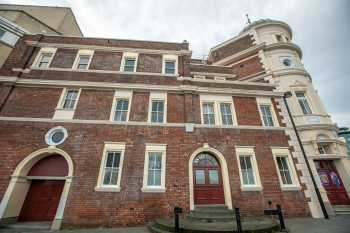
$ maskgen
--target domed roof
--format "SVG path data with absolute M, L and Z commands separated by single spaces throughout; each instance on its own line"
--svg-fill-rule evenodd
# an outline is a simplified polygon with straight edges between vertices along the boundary
M 269 19 L 262 19 L 255 21 L 245 27 L 240 33 L 240 34 L 249 30 L 253 28 L 254 27 L 260 27 L 266 25 L 279 25 L 283 27 L 288 30 L 291 36 L 292 36 L 292 30 L 288 24 L 282 21 L 275 20 Z

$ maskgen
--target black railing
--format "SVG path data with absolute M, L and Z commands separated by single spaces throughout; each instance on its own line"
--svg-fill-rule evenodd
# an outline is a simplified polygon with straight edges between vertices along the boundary
M 237 228 L 237 231 L 233 231 L 239 233 L 243 233 L 241 219 L 240 212 L 239 208 L 235 207 L 234 210 L 235 208 L 235 216 Z
M 286 226 L 285 225 L 283 213 L 281 207 L 281 205 L 277 204 L 276 207 L 276 209 L 268 209 L 264 210 L 264 214 L 267 215 L 277 215 L 280 223 L 280 229 L 281 231 L 285 231 L 286 230 Z

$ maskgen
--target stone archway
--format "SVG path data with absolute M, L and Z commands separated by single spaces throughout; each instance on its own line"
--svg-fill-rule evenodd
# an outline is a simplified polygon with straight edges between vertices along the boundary
M 228 209 L 232 209 L 232 204 L 231 191 L 230 187 L 228 169 L 227 165 L 226 160 L 222 154 L 222 153 L 215 149 L 208 146 L 204 146 L 204 147 L 199 148 L 192 153 L 189 159 L 189 176 L 190 206 L 190 210 L 194 210 L 194 182 L 193 165 L 193 161 L 197 156 L 198 154 L 206 152 L 211 154 L 212 155 L 217 159 L 220 164 L 222 177 L 222 181 L 224 192 L 225 205 L 226 205 Z
M 60 149 L 53 147 L 43 148 L 32 153 L 22 160 L 17 166 L 11 177 L 11 179 L 0 205 L 0 220 L 3 222 L 12 222 L 16 221 L 19 215 L 26 196 L 31 183 L 27 176 L 32 167 L 39 161 L 47 157 L 55 154 L 62 156 L 65 160 L 67 164 L 68 168 L 68 175 L 64 177 L 50 177 L 50 179 L 59 179 L 64 180 L 64 184 L 62 192 L 55 215 L 51 225 L 51 229 L 60 229 L 61 224 L 63 216 L 64 210 L 68 195 L 73 175 L 73 162 L 68 154 L 64 151 Z M 42 179 L 46 179 L 43 176 Z

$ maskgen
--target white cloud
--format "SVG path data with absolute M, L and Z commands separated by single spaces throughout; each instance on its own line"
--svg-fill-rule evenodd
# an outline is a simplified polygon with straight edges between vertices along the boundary
M 247 0 L 243 1 L 221 0 L 180 0 L 176 1 L 170 0 L 106 0 L 102 1 L 88 0 L 61 1 L 57 0 L 44 1 L 40 0 L 0 0 L 1 3 L 52 5 L 71 6 L 74 12 L 85 36 L 149 40 L 172 41 L 180 42 L 185 39 L 189 41 L 193 52 L 193 56 L 199 58 L 207 54 L 211 47 L 238 34 L 244 28 L 246 21 L 245 14 L 248 13 L 253 21 L 262 18 L 270 18 L 285 21 L 292 27 L 294 34 L 294 42 L 302 48 L 304 55 L 303 61 L 307 70 L 312 74 L 314 84 L 317 89 L 328 111 L 339 125 L 349 126 L 350 93 L 349 89 L 350 85 L 350 60 L 348 56 L 350 49 L 348 41 L 350 34 L 350 2 L 346 0 L 323 1 L 313 0 L 291 0 L 287 1 L 279 0 Z

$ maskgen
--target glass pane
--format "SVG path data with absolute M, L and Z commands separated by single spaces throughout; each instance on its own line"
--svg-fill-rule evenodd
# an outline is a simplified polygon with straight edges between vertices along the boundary
M 205 153 L 201 153 L 195 158 L 193 164 L 196 166 L 213 166 L 218 167 L 219 165 L 216 160 L 212 155 Z
M 250 170 L 247 170 L 248 184 L 250 185 L 254 185 L 255 183 L 255 179 L 254 174 L 252 169 L 248 169 Z
M 90 56 L 86 55 L 81 55 L 79 58 L 79 64 L 88 64 L 89 60 L 90 60 Z
M 105 168 L 105 174 L 103 182 L 104 185 L 109 185 L 110 183 L 110 181 L 112 173 L 112 169 L 110 168 Z
M 196 184 L 205 184 L 205 171 L 203 170 L 196 170 L 195 172 L 195 176 Z
M 218 171 L 216 170 L 209 170 L 209 183 L 212 184 L 219 184 L 219 178 Z
M 149 154 L 149 169 L 161 169 L 162 163 L 162 154 L 157 152 L 158 153 L 152 152 L 150 153 Z
M 118 121 L 126 121 L 127 116 L 127 112 L 123 111 L 117 111 L 115 117 L 115 119 L 113 120 Z
M 126 58 L 125 60 L 124 71 L 133 72 L 135 67 L 135 59 L 133 58 Z
M 174 74 L 175 72 L 175 62 L 173 61 L 169 61 L 165 62 L 165 73 L 170 74 Z
M 222 119 L 222 123 L 225 125 L 231 125 L 233 124 L 232 120 L 231 105 L 232 104 L 226 103 L 221 103 L 220 106 L 221 115 Z
M 112 169 L 111 178 L 110 184 L 113 185 L 117 185 L 118 177 L 118 169 L 116 168 L 117 169 Z
M 154 185 L 157 186 L 161 186 L 161 170 L 155 170 L 154 175 Z
M 112 153 L 109 153 L 107 154 L 106 167 L 113 167 L 114 153 L 110 152 Z

